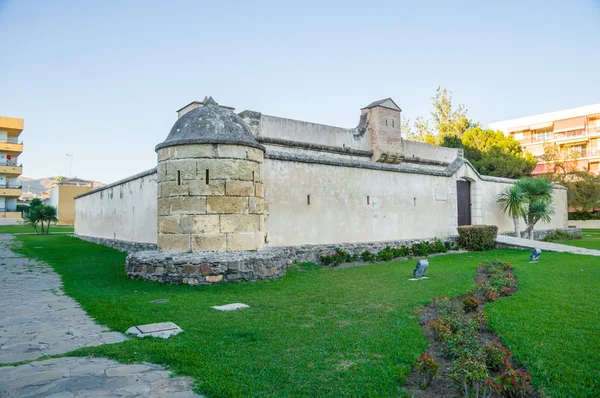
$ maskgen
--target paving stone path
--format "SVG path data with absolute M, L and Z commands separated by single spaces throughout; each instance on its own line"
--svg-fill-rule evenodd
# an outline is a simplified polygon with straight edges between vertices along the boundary
M 529 248 L 531 249 L 538 248 L 543 251 L 554 252 L 564 252 L 587 255 L 600 256 L 600 250 L 589 249 L 554 243 L 541 241 L 538 241 L 502 235 L 498 235 L 496 241 L 497 242 L 504 245 L 521 248 Z
M 0 234 L 0 362 L 5 364 L 38 359 L 45 355 L 63 354 L 82 347 L 122 342 L 127 337 L 96 324 L 75 301 L 62 292 L 60 278 L 49 266 L 12 253 L 9 248 L 14 243 L 12 235 Z M 192 393 L 189 378 L 169 378 L 169 372 L 156 365 L 123 365 L 111 360 L 96 358 L 58 358 L 17 366 L 0 366 L 0 397 L 84 397 L 92 396 L 113 397 L 151 397 L 158 396 L 181 397 L 200 397 Z
M 16 367 L 0 367 L 0 397 L 116 397 L 167 397 L 176 398 L 199 397 L 190 390 L 191 378 L 183 377 L 170 377 L 170 373 L 155 365 L 124 365 L 104 358 L 82 358 L 66 357 L 34 362 Z

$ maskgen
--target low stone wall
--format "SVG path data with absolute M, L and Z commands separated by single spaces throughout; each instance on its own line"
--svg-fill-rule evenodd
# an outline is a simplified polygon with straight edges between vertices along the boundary
M 582 234 L 581 228 L 576 228 L 570 227 L 568 228 L 549 229 L 543 230 L 534 230 L 534 240 L 542 240 L 551 233 L 559 230 L 567 233 L 572 235 L 577 234 Z M 521 238 L 528 239 L 528 234 L 522 230 L 521 234 Z M 505 232 L 501 235 L 511 236 L 515 236 L 514 232 Z
M 286 252 L 294 261 L 301 262 L 312 262 L 319 263 L 321 256 L 334 253 L 336 248 L 343 250 L 352 255 L 356 254 L 360 255 L 363 251 L 368 250 L 375 254 L 379 251 L 387 247 L 391 247 L 410 246 L 414 244 L 426 241 L 433 242 L 435 238 L 429 238 L 427 239 L 409 239 L 392 241 L 370 242 L 333 244 L 321 245 L 312 245 L 292 246 L 280 247 L 279 249 Z M 439 238 L 442 242 L 449 241 L 456 244 L 459 236 L 449 236 L 447 237 Z
M 126 260 L 126 275 L 134 279 L 141 279 L 172 284 L 204 285 L 236 281 L 254 281 L 269 278 L 275 278 L 283 276 L 287 267 L 292 263 L 286 252 L 276 248 L 274 249 L 268 248 L 255 251 L 232 252 L 190 253 L 170 253 L 155 251 L 146 251 L 130 254 Z
M 294 262 L 320 262 L 320 256 L 333 253 L 339 248 L 351 254 L 359 254 L 365 250 L 376 253 L 388 246 L 392 247 L 407 246 L 424 241 L 434 241 L 432 238 L 380 242 L 321 245 L 310 245 L 266 248 L 255 251 L 230 252 L 170 253 L 156 250 L 150 251 L 141 251 L 128 255 L 126 262 L 126 274 L 133 279 L 141 279 L 173 284 L 205 285 L 235 281 L 254 281 L 263 279 L 283 277 L 288 266 Z M 457 237 L 451 236 L 440 240 L 456 242 Z
M 78 235 L 73 235 L 76 237 L 83 240 L 93 243 L 104 245 L 120 251 L 122 252 L 131 253 L 142 251 L 155 250 L 157 249 L 157 245 L 152 243 L 145 243 L 126 241 L 122 240 L 93 237 Z
M 586 221 L 578 220 L 568 220 L 568 225 L 570 228 L 591 229 L 600 229 L 600 220 L 584 220 Z

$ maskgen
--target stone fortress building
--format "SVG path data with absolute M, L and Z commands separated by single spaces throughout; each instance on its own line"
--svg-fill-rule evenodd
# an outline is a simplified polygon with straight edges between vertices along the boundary
M 233 108 L 218 105 L 211 97 L 201 102 L 193 102 L 178 111 L 178 118 L 166 139 L 156 146 L 158 162 L 155 168 L 76 197 L 75 233 L 81 237 L 118 246 L 139 247 L 159 250 L 129 255 L 127 271 L 130 276 L 164 281 L 197 284 L 282 275 L 291 259 L 311 259 L 338 246 L 355 252 L 367 248 L 374 250 L 403 241 L 456 236 L 456 226 L 470 224 L 494 224 L 503 232 L 513 231 L 512 219 L 502 214 L 495 202 L 498 193 L 513 180 L 480 175 L 458 150 L 402 140 L 400 128 L 401 110 L 391 98 L 371 103 L 362 109 L 358 126 L 348 129 L 270 116 L 253 111 L 234 112 Z M 567 223 L 566 189 L 557 186 L 554 192 L 555 214 L 550 224 L 537 225 L 541 229 L 565 228 Z

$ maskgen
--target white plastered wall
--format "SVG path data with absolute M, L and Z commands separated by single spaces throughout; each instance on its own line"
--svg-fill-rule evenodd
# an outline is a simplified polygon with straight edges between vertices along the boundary
M 111 184 L 108 188 L 100 188 L 76 199 L 75 204 L 75 233 L 84 236 L 123 240 L 134 242 L 157 243 L 157 177 L 156 172 L 120 183 Z
M 502 214 L 495 203 L 495 199 L 502 188 L 510 184 L 482 180 L 470 166 L 465 163 L 452 177 L 446 177 L 317 164 L 265 159 L 265 194 L 270 210 L 268 221 L 268 246 L 365 242 L 421 238 L 442 237 L 457 234 L 456 180 L 463 178 L 471 181 L 472 224 L 497 224 L 501 233 L 514 230 L 512 219 Z M 550 224 L 538 224 L 536 229 L 566 228 L 566 191 L 558 189 L 554 193 L 556 214 Z

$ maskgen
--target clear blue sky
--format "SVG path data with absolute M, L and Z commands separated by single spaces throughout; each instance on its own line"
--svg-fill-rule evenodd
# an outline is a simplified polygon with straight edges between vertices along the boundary
M 362 105 L 390 96 L 403 108 L 403 117 L 428 116 L 436 86 L 440 85 L 452 91 L 455 103 L 465 103 L 471 117 L 486 126 L 489 122 L 600 102 L 600 0 L 544 1 L 307 1 L 293 3 L 281 1 L 162 1 L 0 0 L 0 115 L 24 118 L 24 176 L 41 177 L 69 173 L 66 152 L 74 153 L 73 176 L 111 182 L 156 165 L 154 146 L 165 138 L 176 118 L 175 109 L 209 94 L 223 104 L 279 116 L 345 127 L 356 126 Z

